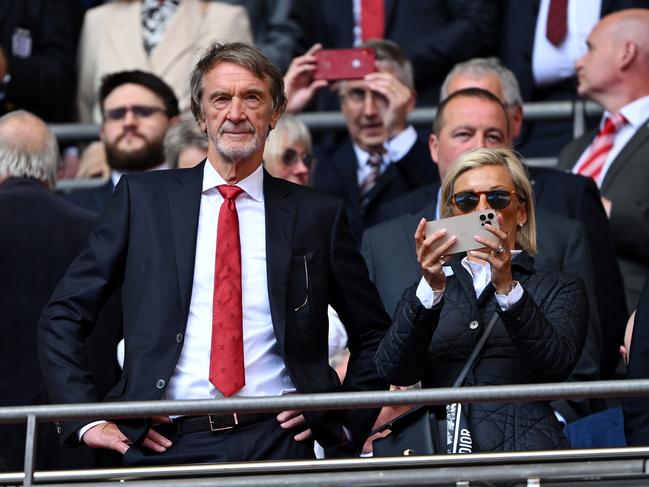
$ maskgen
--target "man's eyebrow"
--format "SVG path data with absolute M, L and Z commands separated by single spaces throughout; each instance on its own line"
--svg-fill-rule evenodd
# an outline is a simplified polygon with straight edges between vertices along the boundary
M 459 125 L 452 128 L 452 131 L 461 130 L 468 130 L 475 131 L 476 129 L 476 127 L 468 124 L 461 124 L 463 125 Z

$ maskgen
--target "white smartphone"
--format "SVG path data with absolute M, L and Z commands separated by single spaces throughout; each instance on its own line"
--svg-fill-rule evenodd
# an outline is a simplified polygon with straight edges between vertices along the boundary
M 474 212 L 463 215 L 426 222 L 426 236 L 442 229 L 447 229 L 447 234 L 444 238 L 437 242 L 433 248 L 436 248 L 444 243 L 453 235 L 457 237 L 457 242 L 445 253 L 449 255 L 481 248 L 485 246 L 475 240 L 476 234 L 497 244 L 499 242 L 497 237 L 484 228 L 487 223 L 499 229 L 497 218 L 497 213 L 493 210 L 485 210 L 478 212 Z

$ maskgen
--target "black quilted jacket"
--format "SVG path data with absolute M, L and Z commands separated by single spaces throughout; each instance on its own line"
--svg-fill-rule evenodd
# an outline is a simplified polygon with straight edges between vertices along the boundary
M 416 285 L 406 291 L 396 310 L 391 328 L 384 338 L 376 356 L 377 369 L 394 385 L 409 385 L 421 380 L 423 387 L 451 387 L 493 313 L 497 311 L 499 318 L 476 363 L 464 382 L 464 386 L 518 384 L 564 381 L 569 376 L 583 348 L 587 324 L 587 297 L 581 280 L 556 272 L 534 272 L 532 258 L 524 252 L 516 256 L 512 264 L 513 277 L 521 283 L 524 293 L 520 301 L 505 312 L 498 306 L 491 283 L 477 300 L 471 278 L 456 258 L 450 263 L 455 275 L 448 277 L 443 300 L 430 310 L 424 308 L 415 295 Z M 521 403 L 496 403 L 467 405 L 475 451 L 512 451 L 569 448 L 561 427 L 547 401 Z

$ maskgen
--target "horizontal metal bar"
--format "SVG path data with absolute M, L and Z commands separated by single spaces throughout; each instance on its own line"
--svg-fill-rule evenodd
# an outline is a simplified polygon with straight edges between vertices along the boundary
M 320 474 L 324 477 L 340 473 L 349 477 L 356 472 L 362 475 L 372 471 L 398 471 L 407 478 L 407 472 L 425 468 L 457 472 L 490 468 L 501 475 L 503 467 L 516 470 L 518 476 L 524 470 L 534 476 L 544 471 L 556 471 L 564 467 L 582 472 L 622 473 L 638 475 L 645 474 L 642 464 L 649 456 L 649 448 L 611 448 L 607 449 L 526 452 L 480 453 L 468 455 L 443 455 L 385 458 L 360 458 L 302 461 L 277 461 L 169 466 L 36 472 L 34 479 L 40 485 L 45 482 L 58 483 L 62 482 L 101 481 L 116 479 L 141 480 L 154 477 L 158 480 L 185 477 L 218 477 L 222 479 L 246 474 L 259 480 L 272 475 L 285 478 L 290 474 Z M 22 482 L 22 473 L 0 474 L 0 484 Z
M 573 101 L 536 102 L 524 103 L 524 113 L 525 119 L 530 121 L 541 120 L 565 120 L 574 118 Z M 66 143 L 97 140 L 99 136 L 99 127 L 95 124 L 71 123 L 73 124 L 51 124 L 50 128 L 61 143 Z M 298 115 L 312 131 L 332 130 L 340 130 L 345 128 L 346 124 L 342 113 L 338 111 L 328 112 L 306 112 Z M 416 108 L 409 116 L 409 122 L 417 126 L 431 126 L 436 113 L 437 107 Z M 586 102 L 585 112 L 587 116 L 599 116 L 602 112 L 602 107 L 592 102 Z
M 649 379 L 636 380 L 625 380 L 532 384 L 521 384 L 498 386 L 423 389 L 403 391 L 376 391 L 309 394 L 295 394 L 273 397 L 239 398 L 235 397 L 215 400 L 152 401 L 4 407 L 0 409 L 0 423 L 22 422 L 27 420 L 28 415 L 34 414 L 39 420 L 53 420 L 87 418 L 129 418 L 156 415 L 224 413 L 235 412 L 272 412 L 290 409 L 311 410 L 367 408 L 388 405 L 406 405 L 490 402 L 501 402 L 551 400 L 562 398 L 615 397 L 649 396 Z

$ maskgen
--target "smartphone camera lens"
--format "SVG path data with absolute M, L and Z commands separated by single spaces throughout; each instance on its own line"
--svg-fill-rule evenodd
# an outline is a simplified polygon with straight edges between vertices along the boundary
M 486 219 L 486 215 L 482 214 L 479 216 L 480 220 L 484 222 Z
M 489 213 L 488 216 L 489 219 L 493 219 L 495 215 L 493 213 Z

